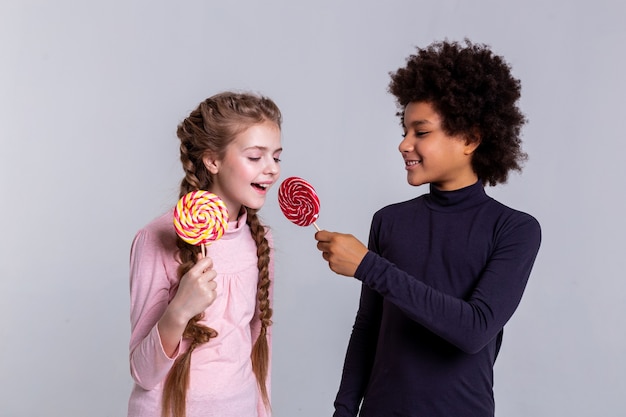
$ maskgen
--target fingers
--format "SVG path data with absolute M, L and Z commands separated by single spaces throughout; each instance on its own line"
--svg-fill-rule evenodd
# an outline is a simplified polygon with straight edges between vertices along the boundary
M 205 257 L 203 258 L 199 258 L 194 266 L 189 270 L 188 274 L 192 275 L 201 279 L 213 280 L 218 274 L 213 270 L 213 260 L 209 257 Z
M 184 275 L 181 279 L 176 297 L 180 300 L 183 305 L 187 306 L 189 310 L 195 314 L 201 312 L 213 303 L 217 296 L 217 284 L 215 280 L 217 273 L 213 268 L 213 260 L 209 257 L 205 257 L 199 259 Z
M 325 231 L 320 231 L 315 234 L 315 239 L 318 241 L 316 245 L 318 250 L 322 252 L 322 256 L 324 260 L 328 261 L 331 253 L 333 249 L 332 250 L 333 242 L 333 238 L 339 234 Z
M 197 270 L 204 271 L 212 268 L 213 267 L 213 263 L 212 259 L 208 256 L 204 257 L 200 254 L 197 260 L 195 265 L 191 268 Z
M 211 281 L 206 282 L 204 292 L 205 290 L 205 295 L 207 302 L 207 307 L 211 305 L 215 300 L 217 297 L 217 283 L 213 280 L 209 280 Z
M 217 284 L 216 284 L 214 280 L 217 276 L 217 272 L 213 268 L 213 262 L 211 258 L 205 257 L 200 260 L 192 269 L 197 281 L 201 285 L 205 283 L 210 285 L 204 288 L 210 290 L 215 290 Z
M 322 252 L 331 254 L 337 250 L 340 250 L 342 247 L 350 244 L 352 240 L 356 240 L 352 235 L 333 232 L 322 231 L 315 233 L 315 237 L 318 242 L 316 246 Z
M 318 241 L 317 245 L 317 249 L 323 252 L 323 258 L 325 252 L 331 252 L 331 247 L 333 243 L 340 234 L 338 233 L 330 232 L 323 230 L 318 232 L 314 236 L 317 241 Z
M 326 242 L 330 240 L 331 238 L 335 233 L 323 230 L 319 230 L 321 231 L 316 232 L 314 236 L 315 239 L 319 242 Z
M 316 246 L 322 253 L 322 258 L 328 263 L 329 267 L 332 271 L 341 275 L 349 276 L 353 276 L 358 266 L 361 262 L 367 252 L 367 248 L 357 239 L 353 235 L 323 231 L 315 233 L 315 239 L 318 241 Z

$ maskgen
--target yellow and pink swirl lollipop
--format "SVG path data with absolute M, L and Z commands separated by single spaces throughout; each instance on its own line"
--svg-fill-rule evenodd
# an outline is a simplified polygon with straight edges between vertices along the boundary
M 221 238 L 228 226 L 228 212 L 225 203 L 216 195 L 207 191 L 197 190 L 189 193 L 180 198 L 174 210 L 174 227 L 179 237 L 189 244 L 202 246 L 202 253 L 204 257 L 206 253 L 205 246 Z
M 284 215 L 293 223 L 300 226 L 308 226 L 312 224 L 319 232 L 320 229 L 315 222 L 319 216 L 320 206 L 320 202 L 315 190 L 308 182 L 301 178 L 297 177 L 289 177 L 282 182 L 278 191 L 278 197 L 279 205 Z

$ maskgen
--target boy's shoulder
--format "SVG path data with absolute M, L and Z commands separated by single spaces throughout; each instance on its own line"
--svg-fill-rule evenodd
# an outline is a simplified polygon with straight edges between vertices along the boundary
M 508 213 L 512 216 L 520 218 L 533 219 L 531 220 L 537 221 L 534 216 L 526 212 L 516 208 L 514 208 L 500 201 L 490 197 L 490 204 L 503 212 Z
M 538 240 L 541 240 L 541 226 L 538 220 L 532 215 L 524 211 L 509 206 L 493 198 L 490 198 L 490 203 L 493 219 L 499 230 L 514 233 L 519 233 L 523 232 L 537 237 Z
M 414 211 L 416 206 L 422 204 L 425 197 L 425 194 L 408 200 L 392 203 L 385 206 L 376 211 L 374 215 L 375 217 L 386 216 L 398 216 L 405 212 L 410 212 Z

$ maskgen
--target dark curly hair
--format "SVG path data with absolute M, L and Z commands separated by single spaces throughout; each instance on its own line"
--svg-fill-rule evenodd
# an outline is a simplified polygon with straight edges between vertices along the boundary
M 520 97 L 521 82 L 512 76 L 509 64 L 500 56 L 494 55 L 487 45 L 475 44 L 465 38 L 465 45 L 450 41 L 435 42 L 425 48 L 417 48 L 417 53 L 408 57 L 406 66 L 392 73 L 388 91 L 393 94 L 400 109 L 397 113 L 403 125 L 404 108 L 411 102 L 429 102 L 442 118 L 442 127 L 448 135 L 463 134 L 471 140 L 480 140 L 480 144 L 474 153 L 472 161 L 473 169 L 481 181 L 492 186 L 507 182 L 509 170 L 521 171 L 523 162 L 528 158 L 521 148 L 520 131 L 526 120 L 516 103 Z

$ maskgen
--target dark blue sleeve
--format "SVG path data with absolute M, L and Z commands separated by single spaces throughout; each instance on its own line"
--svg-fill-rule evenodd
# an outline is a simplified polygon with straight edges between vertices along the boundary
M 541 234 L 539 223 L 529 215 L 517 216 L 505 229 L 467 300 L 460 299 L 436 290 L 423 283 L 418 277 L 412 277 L 373 251 L 368 252 L 354 275 L 366 286 L 402 310 L 408 317 L 467 353 L 475 353 L 479 351 L 500 332 L 519 304 L 537 254 L 540 246 Z
M 362 289 L 359 308 L 348 346 L 339 390 L 334 403 L 335 409 L 334 417 L 352 417 L 357 416 L 361 400 L 368 382 L 374 358 L 376 348 L 380 318 L 381 297 L 375 292 L 363 285 Z
M 382 302 L 382 297 L 377 293 L 366 286 L 362 285 L 360 300 L 359 306 L 349 342 L 345 359 L 341 382 L 334 404 L 335 408 L 334 417 L 357 417 L 358 412 L 370 375 L 375 354 L 381 318 Z M 375 237 L 370 230 L 369 246 L 370 250 L 375 251 Z

